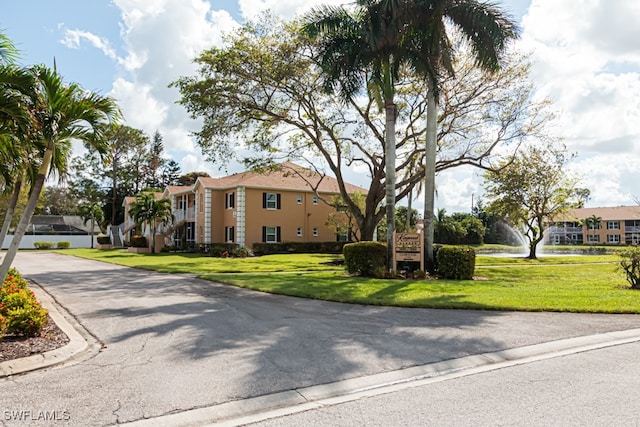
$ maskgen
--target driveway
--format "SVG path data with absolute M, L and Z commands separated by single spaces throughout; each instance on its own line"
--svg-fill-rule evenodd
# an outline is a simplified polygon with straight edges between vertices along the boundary
M 109 425 L 215 405 L 222 403 L 463 357 L 525 346 L 572 337 L 637 328 L 639 316 L 441 310 L 376 307 L 324 302 L 261 293 L 200 280 L 186 275 L 161 274 L 44 252 L 20 252 L 14 264 L 25 276 L 41 285 L 54 299 L 104 345 L 103 349 L 90 359 L 0 380 L 0 411 L 66 411 L 71 419 L 60 421 L 62 425 Z M 4 418 L 6 425 L 27 425 L 8 421 Z

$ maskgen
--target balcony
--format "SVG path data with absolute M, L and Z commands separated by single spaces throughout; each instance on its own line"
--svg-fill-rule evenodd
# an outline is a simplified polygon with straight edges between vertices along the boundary
M 625 232 L 628 233 L 640 233 L 640 226 L 625 226 Z
M 190 208 L 182 209 L 177 209 L 173 211 L 174 221 L 176 223 L 182 222 L 185 221 L 195 221 L 195 207 L 188 207 Z
M 583 233 L 583 228 L 581 227 L 572 227 L 566 226 L 568 227 L 560 226 L 550 226 L 548 230 L 549 233 L 557 234 L 574 233 Z

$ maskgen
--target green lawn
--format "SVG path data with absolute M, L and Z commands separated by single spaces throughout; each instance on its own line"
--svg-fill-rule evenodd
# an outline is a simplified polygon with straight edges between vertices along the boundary
M 348 276 L 340 267 L 323 264 L 340 257 L 335 255 L 318 255 L 306 254 L 278 255 L 241 259 L 225 259 L 205 257 L 189 254 L 160 254 L 154 255 L 132 254 L 122 250 L 104 251 L 84 249 L 72 249 L 59 252 L 124 265 L 172 273 L 194 273 L 205 279 L 261 291 L 315 299 L 364 304 L 416 307 L 501 310 L 593 312 L 614 313 L 640 313 L 640 292 L 630 290 L 622 272 L 617 269 L 617 255 L 569 256 L 551 256 L 532 261 L 519 257 L 500 257 L 478 256 L 476 270 L 478 280 L 468 281 L 440 280 L 383 280 Z

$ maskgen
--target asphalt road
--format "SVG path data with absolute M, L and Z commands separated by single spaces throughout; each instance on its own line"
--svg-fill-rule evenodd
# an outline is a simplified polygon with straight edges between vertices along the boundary
M 59 412 L 65 416 L 55 424 L 80 426 L 107 425 L 157 417 L 290 390 L 402 369 L 477 354 L 509 349 L 572 337 L 637 328 L 639 316 L 410 309 L 339 304 L 265 294 L 199 280 L 185 275 L 160 274 L 44 252 L 25 252 L 18 255 L 15 265 L 25 276 L 37 282 L 85 328 L 103 344 L 104 348 L 93 357 L 54 368 L 0 379 L 0 411 L 3 425 L 29 425 L 6 417 L 6 411 Z M 32 425 L 46 425 L 35 420 Z
M 341 426 L 349 427 L 359 425 L 387 427 L 392 426 L 599 426 L 640 426 L 640 400 L 636 397 L 640 386 L 640 365 L 637 359 L 640 349 L 639 342 L 565 356 L 441 382 L 409 387 L 397 391 L 272 419 L 250 425 L 258 427 Z

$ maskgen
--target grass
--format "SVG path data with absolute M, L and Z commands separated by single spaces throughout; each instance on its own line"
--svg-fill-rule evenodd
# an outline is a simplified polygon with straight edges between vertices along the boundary
M 476 273 L 480 280 L 466 281 L 444 280 L 386 280 L 348 276 L 340 267 L 324 264 L 340 256 L 307 254 L 278 255 L 241 259 L 225 259 L 204 257 L 191 254 L 132 254 L 122 250 L 102 251 L 83 249 L 72 249 L 59 252 L 134 267 L 172 273 L 194 273 L 205 279 L 260 291 L 300 297 L 351 303 L 411 307 L 530 311 L 553 311 L 619 313 L 640 313 L 640 293 L 630 289 L 622 272 L 618 270 L 618 255 L 563 256 L 551 256 L 532 261 L 521 257 L 499 257 L 477 256 Z

